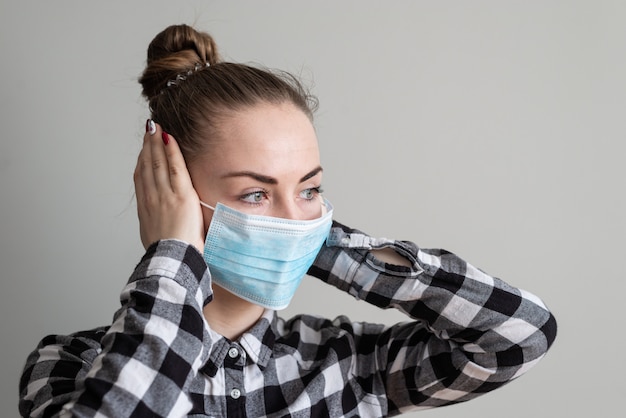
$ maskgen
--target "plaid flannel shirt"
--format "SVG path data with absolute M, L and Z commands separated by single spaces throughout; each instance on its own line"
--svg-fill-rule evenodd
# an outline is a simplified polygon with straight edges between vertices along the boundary
M 110 326 L 66 336 L 47 336 L 27 359 L 20 385 L 20 412 L 23 416 L 128 417 L 166 416 L 291 417 L 379 417 L 466 401 L 499 387 L 526 372 L 543 357 L 556 336 L 556 321 L 539 298 L 482 272 L 449 252 L 421 249 L 411 242 L 372 238 L 335 222 L 331 235 L 308 273 L 379 308 L 396 308 L 408 315 L 407 321 L 391 326 L 350 321 L 344 316 L 331 320 L 303 314 L 286 321 L 267 310 L 260 320 L 235 342 L 214 333 L 203 318 L 202 307 L 212 300 L 210 273 L 200 253 L 185 243 L 174 240 L 162 240 L 150 246 L 121 294 L 121 306 Z M 386 264 L 374 258 L 368 250 L 390 246 L 413 263 L 411 268 Z

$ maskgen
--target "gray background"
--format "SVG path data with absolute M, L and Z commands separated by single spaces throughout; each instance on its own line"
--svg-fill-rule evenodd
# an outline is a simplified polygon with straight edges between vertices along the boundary
M 0 114 L 0 301 L 1 339 L 0 408 L 3 416 L 16 416 L 17 384 L 26 355 L 47 333 L 67 333 L 111 322 L 120 290 L 142 253 L 133 198 L 132 174 L 147 112 L 136 80 L 143 67 L 145 50 L 152 37 L 170 23 L 190 23 L 213 34 L 226 58 L 293 71 L 310 84 L 322 103 L 316 119 L 324 164 L 326 195 L 336 206 L 336 218 L 374 235 L 413 240 L 423 247 L 445 247 L 490 273 L 541 296 L 554 311 L 560 326 L 557 342 L 547 357 L 524 377 L 502 389 L 466 404 L 421 413 L 425 417 L 462 416 L 469 417 L 590 416 L 598 411 L 619 411 L 624 391 L 623 280 L 625 221 L 624 175 L 626 88 L 626 1 L 471 1 L 428 2 L 318 1 L 313 4 L 291 2 L 137 1 L 1 1 L 0 17 L 0 79 L 2 107 Z M 395 321 L 403 318 L 396 313 L 379 311 L 308 278 L 286 314 L 304 311 L 333 316 L 346 312 L 353 320 Z

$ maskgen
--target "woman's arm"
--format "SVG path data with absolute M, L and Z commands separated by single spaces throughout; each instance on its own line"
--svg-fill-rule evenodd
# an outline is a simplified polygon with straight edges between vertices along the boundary
M 29 357 L 20 384 L 20 414 L 27 417 L 75 416 L 171 416 L 185 416 L 192 407 L 186 388 L 209 355 L 210 339 L 201 308 L 212 299 L 212 295 L 208 270 L 201 255 L 191 246 L 176 240 L 163 240 L 150 246 L 121 295 L 122 306 L 115 315 L 113 323 L 106 331 L 102 329 L 92 333 L 82 333 L 67 337 L 47 337 Z
M 390 411 L 416 406 L 429 407 L 464 401 L 494 389 L 523 374 L 544 356 L 556 337 L 556 323 L 553 316 L 539 298 L 486 274 L 448 251 L 419 249 L 414 243 L 373 238 L 335 222 L 326 246 L 322 250 L 309 273 L 340 289 L 381 308 L 396 308 L 416 321 L 391 327 L 373 343 L 377 351 L 376 362 L 362 365 L 370 369 L 357 371 L 364 376 L 377 374 L 389 400 Z M 410 263 L 411 267 L 385 263 L 372 255 L 372 249 L 391 248 Z M 370 335 L 366 340 L 372 344 Z
M 47 338 L 29 358 L 20 385 L 20 410 L 23 416 L 56 416 L 62 410 L 74 416 L 92 416 L 97 413 L 106 416 L 152 416 L 185 415 L 191 407 L 185 388 L 207 356 L 210 343 L 202 308 L 213 298 L 207 265 L 198 250 L 203 249 L 203 221 L 198 198 L 175 139 L 162 132 L 159 126 L 149 121 L 134 175 L 141 239 L 147 251 L 121 294 L 121 307 L 106 333 L 89 340 L 86 336 Z

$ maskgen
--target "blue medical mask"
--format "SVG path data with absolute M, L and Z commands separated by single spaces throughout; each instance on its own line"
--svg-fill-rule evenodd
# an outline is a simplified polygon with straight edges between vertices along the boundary
M 219 203 L 214 208 L 201 201 L 202 205 L 215 211 L 205 240 L 204 257 L 214 282 L 232 293 L 244 299 L 267 308 L 279 310 L 287 307 L 305 274 L 313 263 L 318 253 L 328 236 L 332 223 L 332 207 L 326 199 L 322 206 L 322 217 L 312 220 L 294 220 L 246 214 Z

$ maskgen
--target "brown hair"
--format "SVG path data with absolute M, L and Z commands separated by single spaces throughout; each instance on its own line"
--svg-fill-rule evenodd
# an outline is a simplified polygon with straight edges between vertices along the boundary
M 156 36 L 149 45 L 147 53 L 147 65 L 139 81 L 142 86 L 142 93 L 148 102 L 153 119 L 161 125 L 164 130 L 176 138 L 188 163 L 208 148 L 208 142 L 219 136 L 219 124 L 234 112 L 262 103 L 282 104 L 291 103 L 304 112 L 311 120 L 318 102 L 301 84 L 292 74 L 264 69 L 242 64 L 221 61 L 213 38 L 207 33 L 198 31 L 186 25 L 174 25 L 167 28 Z

